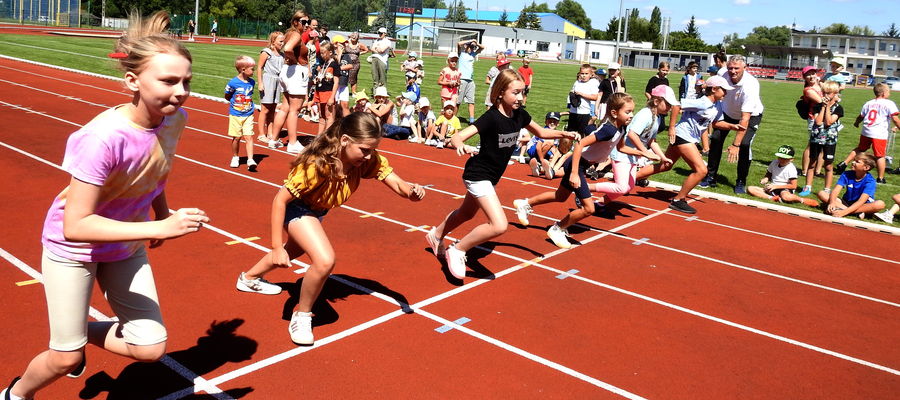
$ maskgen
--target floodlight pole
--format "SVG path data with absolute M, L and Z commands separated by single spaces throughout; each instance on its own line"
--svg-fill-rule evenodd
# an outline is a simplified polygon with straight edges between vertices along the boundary
M 614 60 L 616 62 L 618 62 L 619 56 L 620 37 L 622 25 L 622 16 L 624 9 L 624 0 L 620 0 L 620 6 L 618 22 L 616 41 L 615 47 Z
M 195 0 L 195 7 L 194 20 L 195 24 L 194 26 L 195 34 L 199 32 L 198 26 L 199 28 L 199 0 Z

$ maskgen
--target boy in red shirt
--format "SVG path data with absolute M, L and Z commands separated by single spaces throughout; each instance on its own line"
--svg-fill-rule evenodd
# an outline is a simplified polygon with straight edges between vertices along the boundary
M 526 85 L 522 94 L 523 94 L 522 105 L 526 104 L 528 94 L 532 85 L 533 69 L 529 65 L 530 61 L 526 58 L 522 58 L 523 65 L 518 69 L 518 73 L 522 76 L 525 84 Z

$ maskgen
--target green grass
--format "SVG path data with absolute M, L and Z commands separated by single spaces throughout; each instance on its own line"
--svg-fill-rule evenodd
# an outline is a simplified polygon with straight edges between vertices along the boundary
M 764 81 L 761 84 L 765 113 L 753 145 L 754 157 L 747 183 L 754 184 L 761 179 L 778 146 L 785 144 L 793 146 L 799 153 L 794 165 L 800 166 L 800 155 L 807 143 L 806 122 L 796 115 L 794 104 L 802 92 L 802 85 L 798 82 Z M 0 53 L 16 57 L 118 77 L 123 74 L 115 68 L 114 62 L 105 56 L 112 51 L 113 40 L 109 39 L 0 34 Z M 246 55 L 257 58 L 261 47 L 200 43 L 184 43 L 194 57 L 193 69 L 195 76 L 191 87 L 194 92 L 220 97 L 225 83 L 236 74 L 232 63 L 237 55 Z M 528 112 L 540 122 L 547 111 L 563 111 L 567 92 L 574 80 L 579 66 L 572 63 L 533 62 L 534 82 L 527 104 Z M 842 158 L 858 143 L 859 129 L 853 127 L 852 123 L 861 106 L 873 96 L 870 88 L 847 88 L 843 93 L 842 104 L 847 115 L 843 120 L 845 127 L 840 133 L 836 158 Z M 439 97 L 439 87 L 436 82 L 438 72 L 446 64 L 444 57 L 423 55 L 426 73 L 421 92 L 436 104 Z M 643 88 L 655 71 L 625 69 L 625 76 L 629 93 L 635 98 L 639 110 L 644 104 Z M 494 61 L 483 59 L 475 63 L 476 99 L 476 116 L 484 111 L 483 101 L 487 87 L 482 81 Z M 391 95 L 401 94 L 405 87 L 399 68 L 403 56 L 391 60 L 388 88 Z M 900 175 L 887 175 L 888 185 L 879 185 L 876 196 L 891 205 L 890 195 L 900 192 Z M 672 172 L 653 176 L 654 180 L 679 185 L 689 171 L 683 162 L 679 162 Z M 724 177 L 723 182 L 734 183 L 736 166 L 723 160 L 719 171 Z M 359 78 L 361 88 L 366 88 L 369 95 L 370 65 L 363 60 Z M 724 184 L 710 191 L 731 194 L 731 185 Z M 677 84 L 681 76 L 680 71 L 670 74 L 670 82 Z M 817 178 L 814 182 L 814 190 L 822 189 L 823 179 Z M 468 118 L 467 106 L 460 109 L 460 119 Z M 659 142 L 666 147 L 667 133 L 662 131 Z M 517 68 L 522 64 L 514 59 L 513 68 Z

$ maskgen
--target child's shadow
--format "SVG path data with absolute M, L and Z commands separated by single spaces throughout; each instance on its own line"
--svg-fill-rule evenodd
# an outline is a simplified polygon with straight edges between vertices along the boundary
M 107 399 L 155 399 L 189 387 L 194 384 L 160 361 L 152 363 L 135 362 L 125 367 L 117 378 L 113 378 L 104 371 L 99 372 L 89 377 L 78 396 L 83 399 L 91 399 L 103 392 L 108 392 Z M 249 360 L 257 349 L 257 342 L 247 337 L 234 334 L 238 327 L 245 322 L 241 318 L 220 322 L 214 321 L 205 336 L 198 338 L 196 346 L 183 350 L 172 352 L 167 355 L 172 360 L 201 376 L 213 371 L 229 362 L 239 362 Z M 253 391 L 252 387 L 244 387 L 223 391 L 233 398 L 241 398 Z M 189 394 L 186 398 L 198 399 L 214 397 L 207 395 Z
M 360 278 L 342 274 L 335 274 L 326 280 L 321 293 L 313 305 L 312 312 L 315 316 L 312 321 L 314 327 L 333 323 L 339 320 L 339 315 L 331 304 L 337 301 L 345 300 L 352 295 L 369 295 L 375 292 L 380 293 L 394 299 L 405 313 L 413 313 L 409 306 L 407 298 L 402 294 L 388 288 L 379 282 L 372 280 Z M 300 278 L 293 284 L 281 285 L 290 295 L 284 305 L 281 318 L 289 322 L 299 301 L 299 293 L 304 278 Z

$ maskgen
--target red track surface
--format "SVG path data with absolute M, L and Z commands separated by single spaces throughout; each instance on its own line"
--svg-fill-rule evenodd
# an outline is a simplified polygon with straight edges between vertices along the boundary
M 167 191 L 171 208 L 201 207 L 212 217 L 211 228 L 150 250 L 170 337 L 167 363 L 136 364 L 89 346 L 86 379 L 63 379 L 41 393 L 41 398 L 149 398 L 206 395 L 203 378 L 215 385 L 216 398 L 450 398 L 600 398 L 626 396 L 653 398 L 895 398 L 900 389 L 900 279 L 896 237 L 708 200 L 698 200 L 696 220 L 666 210 L 667 193 L 647 190 L 623 198 L 613 214 L 585 219 L 585 230 L 572 235 L 584 244 L 563 252 L 546 240 L 543 228 L 568 209 L 564 204 L 538 207 L 529 228 L 512 225 L 506 234 L 469 254 L 470 275 L 460 287 L 448 281 L 438 261 L 426 250 L 421 232 L 406 229 L 437 223 L 460 202 L 462 157 L 432 148 L 387 140 L 380 146 L 403 179 L 433 185 L 426 199 L 417 205 L 398 198 L 377 182 L 366 181 L 346 208 L 332 210 L 324 223 L 338 255 L 335 279 L 329 281 L 315 310 L 317 347 L 297 348 L 288 339 L 286 316 L 295 303 L 300 274 L 278 270 L 268 278 L 290 289 L 281 296 L 257 296 L 234 291 L 235 278 L 264 253 L 248 244 L 226 245 L 235 238 L 262 237 L 252 243 L 267 246 L 271 198 L 286 175 L 290 157 L 284 152 L 264 149 L 258 173 L 230 169 L 224 104 L 192 98 L 187 105 L 190 116 Z M 128 100 L 119 83 L 0 59 L 0 113 L 7 126 L 0 134 L 0 219 L 0 249 L 9 254 L 0 261 L 2 282 L 4 363 L 0 367 L 1 384 L 22 372 L 30 358 L 46 347 L 48 330 L 42 286 L 14 284 L 32 279 L 9 260 L 40 269 L 40 228 L 50 200 L 65 186 L 69 176 L 51 164 L 61 164 L 67 135 L 105 108 Z M 526 166 L 512 165 L 498 189 L 504 205 L 557 184 L 526 177 Z M 443 334 L 434 329 L 462 317 L 472 320 Z M 92 304 L 100 313 L 112 315 L 99 293 Z M 208 335 L 211 325 L 224 322 L 222 333 Z M 395 301 L 412 305 L 413 313 L 404 313 Z M 579 271 L 559 280 L 561 271 Z M 466 232 L 477 220 L 454 232 Z

